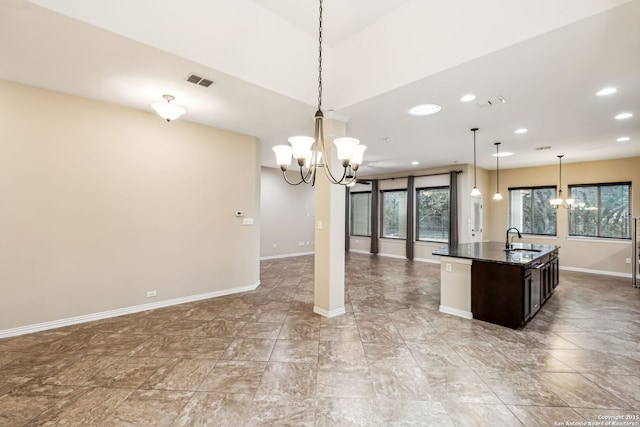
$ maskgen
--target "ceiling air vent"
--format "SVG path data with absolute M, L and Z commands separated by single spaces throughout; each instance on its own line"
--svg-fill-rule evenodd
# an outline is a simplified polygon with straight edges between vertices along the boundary
M 487 100 L 478 102 L 477 104 L 480 108 L 484 108 L 493 106 L 501 104 L 503 104 L 507 101 L 501 96 L 497 96 Z
M 212 80 L 193 74 L 191 74 L 187 76 L 185 80 L 191 83 L 205 87 L 209 87 L 210 85 L 214 83 Z
M 535 150 L 540 151 L 545 150 L 547 150 L 551 149 L 551 146 L 542 146 L 538 147 L 535 147 Z

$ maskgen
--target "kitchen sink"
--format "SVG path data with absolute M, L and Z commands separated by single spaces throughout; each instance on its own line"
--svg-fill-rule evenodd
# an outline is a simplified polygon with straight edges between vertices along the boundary
M 509 249 L 504 249 L 504 251 L 509 252 L 532 253 L 538 253 L 542 251 L 538 249 L 526 248 L 511 248 Z

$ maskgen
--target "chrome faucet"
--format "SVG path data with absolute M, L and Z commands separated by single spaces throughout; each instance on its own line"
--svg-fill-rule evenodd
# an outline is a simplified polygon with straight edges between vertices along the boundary
M 520 232 L 517 228 L 513 227 L 512 227 L 508 229 L 507 228 L 506 235 L 505 249 L 509 250 L 512 246 L 512 243 L 510 246 L 509 239 L 509 235 L 512 230 L 516 230 L 515 231 L 517 234 L 518 238 L 522 239 L 522 236 Z

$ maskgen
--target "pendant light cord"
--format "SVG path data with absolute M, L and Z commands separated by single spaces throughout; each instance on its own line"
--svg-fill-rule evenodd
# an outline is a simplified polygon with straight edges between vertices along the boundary
M 564 155 L 559 155 L 557 156 L 559 159 L 559 189 L 558 194 L 560 199 L 562 199 L 562 157 L 564 157 Z
M 323 21 L 322 16 L 323 8 L 323 4 L 322 0 L 319 0 L 319 29 L 318 38 L 319 42 L 318 53 L 319 54 L 318 59 L 318 111 L 320 111 L 322 106 L 322 23 Z
M 478 129 L 479 128 L 474 128 L 470 130 L 474 131 L 473 132 L 474 138 L 474 188 L 477 188 L 477 181 L 476 162 L 476 132 Z
M 497 192 L 499 192 L 499 146 L 500 142 L 496 143 L 496 182 Z

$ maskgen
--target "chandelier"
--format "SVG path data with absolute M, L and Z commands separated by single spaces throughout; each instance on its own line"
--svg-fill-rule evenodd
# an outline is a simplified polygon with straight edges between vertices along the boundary
M 565 155 L 558 155 L 559 161 L 559 183 L 558 198 L 550 199 L 549 201 L 552 206 L 556 209 L 561 206 L 566 209 L 570 209 L 574 203 L 574 199 L 570 198 L 566 199 L 563 199 L 562 192 L 562 158 Z
M 324 116 L 322 110 L 322 25 L 323 1 L 319 0 L 319 17 L 318 78 L 318 95 L 317 110 L 314 116 L 315 129 L 314 138 L 307 136 L 293 136 L 288 139 L 290 145 L 280 145 L 272 148 L 276 157 L 276 162 L 280 167 L 286 182 L 292 185 L 298 185 L 302 183 L 311 184 L 315 183 L 317 168 L 323 168 L 327 179 L 333 184 L 351 186 L 356 183 L 356 173 L 363 160 L 364 153 L 366 146 L 360 144 L 358 139 L 347 137 L 336 138 L 333 142 L 336 147 L 337 157 L 343 170 L 341 177 L 334 175 L 330 167 L 331 147 L 325 147 L 324 141 L 323 124 Z M 300 176 L 292 180 L 288 177 L 286 172 L 291 162 L 292 156 L 297 162 Z

